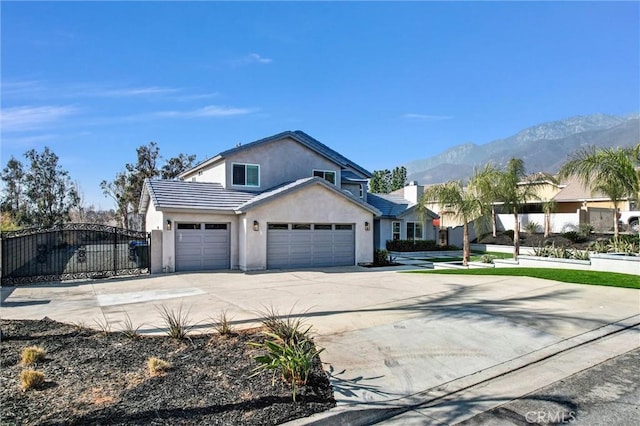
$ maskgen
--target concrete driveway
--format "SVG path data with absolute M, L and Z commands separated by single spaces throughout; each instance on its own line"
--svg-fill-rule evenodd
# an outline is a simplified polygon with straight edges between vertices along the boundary
M 518 377 L 521 386 L 511 387 L 505 398 L 514 398 L 639 346 L 640 294 L 638 290 L 561 283 L 545 280 L 518 277 L 464 276 L 412 274 L 348 267 L 315 270 L 252 273 L 226 272 L 178 274 L 63 284 L 46 284 L 2 289 L 2 317 L 13 319 L 39 319 L 45 316 L 60 321 L 85 324 L 108 323 L 114 331 L 119 329 L 126 314 L 147 333 L 161 332 L 161 319 L 154 306 L 178 307 L 181 303 L 201 330 L 206 330 L 223 309 L 240 328 L 258 325 L 259 312 L 272 305 L 283 314 L 302 314 L 315 331 L 317 344 L 326 349 L 322 357 L 335 389 L 338 409 L 297 423 L 362 424 L 397 418 L 403 423 L 423 423 L 424 405 L 475 387 L 486 386 L 489 382 L 561 354 L 575 353 L 575 359 L 551 366 L 529 378 Z M 433 422 L 453 423 L 499 404 L 500 400 L 462 409 L 453 417 L 434 411 Z

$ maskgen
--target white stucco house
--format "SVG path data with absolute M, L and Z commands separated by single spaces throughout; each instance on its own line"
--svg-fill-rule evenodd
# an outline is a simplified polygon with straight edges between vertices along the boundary
M 161 231 L 161 267 L 151 267 L 157 271 L 182 271 L 228 269 L 252 270 L 349 265 L 373 261 L 373 221 L 381 213 L 366 201 L 368 180 L 370 172 L 301 131 L 288 131 L 225 151 L 197 165 L 180 176 L 180 180 L 149 180 L 145 182 L 139 211 L 145 215 L 147 232 Z
M 180 180 L 146 180 L 143 190 L 139 210 L 145 216 L 146 230 L 156 236 L 152 243 L 152 272 L 162 272 L 227 269 L 254 270 L 355 265 L 372 262 L 374 247 L 385 248 L 380 238 L 395 238 L 391 228 L 400 220 L 403 240 L 409 235 L 419 239 L 430 237 L 430 226 L 425 222 L 415 226 L 414 204 L 402 199 L 390 200 L 368 193 L 367 188 L 370 172 L 302 131 L 288 131 L 230 149 L 200 163 L 180 176 Z

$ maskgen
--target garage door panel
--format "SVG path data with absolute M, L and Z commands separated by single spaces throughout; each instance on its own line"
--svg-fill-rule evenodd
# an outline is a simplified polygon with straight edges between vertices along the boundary
M 295 229 L 283 230 L 268 230 L 267 241 L 267 268 L 319 267 L 355 265 L 355 242 L 353 230 L 337 230 L 332 225 L 330 229 L 299 230 Z
M 194 271 L 203 270 L 226 269 L 230 269 L 230 244 L 229 231 L 224 229 L 192 229 L 184 230 L 178 229 L 176 239 L 176 271 Z

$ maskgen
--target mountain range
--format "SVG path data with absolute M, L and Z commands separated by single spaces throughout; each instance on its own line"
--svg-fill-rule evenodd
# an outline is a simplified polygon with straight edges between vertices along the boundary
M 453 180 L 465 180 L 471 176 L 475 167 L 482 167 L 489 161 L 502 166 L 511 158 L 522 158 L 528 173 L 544 172 L 555 174 L 571 153 L 588 146 L 605 147 L 630 147 L 640 143 L 640 112 L 622 116 L 599 114 L 572 117 L 562 120 L 542 123 L 525 129 L 511 136 L 480 145 L 469 143 L 457 145 L 437 155 L 427 158 L 412 161 L 406 164 L 408 180 L 424 184 L 438 183 Z

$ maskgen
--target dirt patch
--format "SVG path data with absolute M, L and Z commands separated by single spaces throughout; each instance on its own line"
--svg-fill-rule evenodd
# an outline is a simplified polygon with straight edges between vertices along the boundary
M 241 332 L 231 337 L 212 335 L 195 335 L 183 341 L 163 336 L 147 336 L 132 340 L 120 333 L 104 333 L 46 319 L 40 321 L 22 320 L 1 320 L 2 340 L 0 347 L 0 424 L 80 425 L 89 424 L 127 425 L 131 424 L 170 425 L 256 425 L 277 424 L 323 411 L 335 406 L 332 389 L 319 361 L 314 366 L 307 385 L 299 388 L 296 402 L 292 402 L 291 387 L 276 377 L 273 387 L 270 373 L 248 378 L 257 364 L 252 358 L 260 352 L 246 343 L 264 339 L 258 329 Z M 42 346 L 47 352 L 46 359 L 33 367 L 45 374 L 45 385 L 39 390 L 24 391 L 20 390 L 19 375 L 24 368 L 19 360 L 22 349 L 32 345 Z M 168 371 L 152 377 L 147 370 L 147 359 L 153 356 L 168 361 L 173 365 Z

